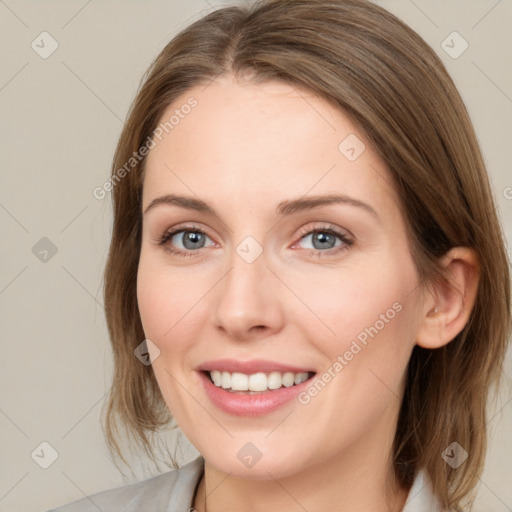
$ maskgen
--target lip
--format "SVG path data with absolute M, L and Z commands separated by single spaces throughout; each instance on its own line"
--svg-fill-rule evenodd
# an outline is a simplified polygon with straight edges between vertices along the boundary
M 207 372 L 215 370 L 251 374 L 261 372 L 268 373 L 272 371 L 300 373 L 308 370 L 269 361 L 257 360 L 243 362 L 231 360 L 218 360 L 212 362 L 204 363 L 198 370 L 198 374 L 206 394 L 210 401 L 220 410 L 234 416 L 256 417 L 268 414 L 282 407 L 291 402 L 307 387 L 311 384 L 312 377 L 301 383 L 287 388 L 285 387 L 256 394 L 250 394 L 231 392 L 214 385 Z M 311 371 L 307 373 L 316 373 Z
M 264 373 L 269 373 L 275 371 L 284 373 L 287 372 L 297 373 L 306 372 L 314 372 L 314 370 L 310 368 L 301 367 L 284 364 L 274 361 L 259 359 L 246 361 L 242 361 L 230 359 L 220 359 L 218 360 L 208 361 L 200 365 L 197 369 L 201 371 L 214 371 L 214 370 L 230 372 L 230 373 L 237 372 L 249 375 L 261 372 Z

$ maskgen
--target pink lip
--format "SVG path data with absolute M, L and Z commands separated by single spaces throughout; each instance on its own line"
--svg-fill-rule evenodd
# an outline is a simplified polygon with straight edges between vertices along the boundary
M 237 372 L 249 375 L 261 372 L 265 373 L 269 373 L 273 371 L 298 373 L 305 372 L 310 372 L 314 370 L 284 364 L 277 362 L 266 360 L 260 360 L 240 361 L 229 359 L 221 359 L 219 360 L 208 361 L 200 365 L 197 369 L 201 371 L 214 371 L 214 370 L 230 372 L 230 373 Z
M 210 363 L 205 363 L 198 372 L 202 384 L 207 396 L 214 405 L 224 412 L 236 416 L 255 417 L 270 413 L 294 400 L 301 391 L 311 384 L 311 378 L 297 385 L 264 392 L 256 394 L 234 393 L 214 385 L 210 379 L 207 368 L 214 368 L 219 370 L 232 372 L 236 371 L 249 374 L 260 372 L 269 372 L 274 371 L 299 373 L 304 370 L 289 366 L 263 361 L 254 361 L 242 363 L 228 360 L 214 361 L 212 367 Z
M 298 385 L 295 385 L 287 388 L 283 387 L 279 389 L 251 395 L 242 393 L 235 393 L 227 391 L 214 385 L 211 381 L 208 375 L 204 372 L 199 372 L 200 379 L 207 395 L 213 404 L 226 413 L 236 416 L 249 416 L 247 417 L 261 416 L 270 413 L 289 402 L 295 399 L 298 394 L 310 385 L 310 379 Z

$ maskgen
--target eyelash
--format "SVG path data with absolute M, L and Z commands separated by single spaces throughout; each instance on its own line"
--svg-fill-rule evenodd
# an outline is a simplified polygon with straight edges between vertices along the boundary
M 320 258 L 340 253 L 346 250 L 353 245 L 353 241 L 343 233 L 337 230 L 332 226 L 315 227 L 314 229 L 308 228 L 302 228 L 299 241 L 311 234 L 320 233 L 327 233 L 340 239 L 344 245 L 325 250 L 313 249 L 306 249 L 306 255 Z M 206 236 L 209 236 L 201 229 L 194 226 L 184 226 L 171 231 L 166 231 L 158 238 L 157 245 L 162 246 L 167 245 L 165 249 L 175 255 L 182 257 L 193 257 L 200 250 L 192 250 L 184 251 L 173 247 L 168 243 L 176 234 L 188 232 L 200 233 Z

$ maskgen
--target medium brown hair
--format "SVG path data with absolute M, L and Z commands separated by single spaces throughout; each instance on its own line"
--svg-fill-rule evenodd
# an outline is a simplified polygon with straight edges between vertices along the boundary
M 151 367 L 141 364 L 133 352 L 144 338 L 136 297 L 136 280 L 141 244 L 142 217 L 141 204 L 145 157 L 120 180 L 118 171 L 151 137 L 167 107 L 190 88 L 208 83 L 224 73 L 240 77 L 249 72 L 256 83 L 274 79 L 311 91 L 349 115 L 366 135 L 391 174 L 407 227 L 412 254 L 421 280 L 428 285 L 445 278 L 438 259 L 454 246 L 474 248 L 480 262 L 480 277 L 476 302 L 464 330 L 444 347 L 432 351 L 415 346 L 408 366 L 405 389 L 392 453 L 397 481 L 409 488 L 418 470 L 425 469 L 444 508 L 471 502 L 482 469 L 486 448 L 487 398 L 491 389 L 498 384 L 511 326 L 509 267 L 499 220 L 480 148 L 464 103 L 440 59 L 420 36 L 389 12 L 365 0 L 265 0 L 248 7 L 236 6 L 218 9 L 184 29 L 162 51 L 149 68 L 132 106 L 114 156 L 112 171 L 114 223 L 105 276 L 104 292 L 107 322 L 114 355 L 114 377 L 106 409 L 104 428 L 110 451 L 124 460 L 119 442 L 120 425 L 154 459 L 151 435 L 169 425 L 171 419 Z M 465 463 L 453 470 L 440 455 L 455 440 L 470 454 Z

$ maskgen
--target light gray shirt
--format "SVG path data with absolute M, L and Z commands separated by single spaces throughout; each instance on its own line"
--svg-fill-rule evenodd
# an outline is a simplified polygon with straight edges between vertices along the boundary
M 177 470 L 172 471 L 135 483 L 100 492 L 47 512 L 188 512 L 192 512 L 195 493 L 203 472 L 204 459 L 199 457 Z M 408 496 L 406 504 L 402 512 L 441 512 L 440 505 L 432 493 L 431 484 L 425 472 L 420 471 L 414 481 Z

